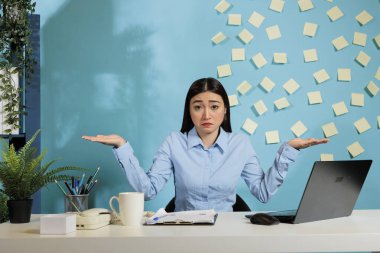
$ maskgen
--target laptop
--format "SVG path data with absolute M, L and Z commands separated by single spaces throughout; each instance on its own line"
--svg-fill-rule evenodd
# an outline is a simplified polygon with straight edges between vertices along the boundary
M 348 160 L 346 161 L 316 161 L 314 164 L 306 186 L 298 208 L 297 210 L 274 212 L 267 213 L 274 216 L 284 223 L 291 223 L 295 224 L 314 221 L 350 216 L 352 212 L 373 160 Z

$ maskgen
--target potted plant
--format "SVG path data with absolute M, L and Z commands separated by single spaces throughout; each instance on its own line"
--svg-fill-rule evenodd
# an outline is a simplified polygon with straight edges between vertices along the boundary
M 7 202 L 9 214 L 10 223 L 26 223 L 30 221 L 32 202 L 32 195 L 43 187 L 55 181 L 68 180 L 72 175 L 62 174 L 71 171 L 83 170 L 82 168 L 70 166 L 60 167 L 49 170 L 50 166 L 57 160 L 53 160 L 43 165 L 41 163 L 47 151 L 45 151 L 38 155 L 36 155 L 37 148 L 36 148 L 31 145 L 40 131 L 39 129 L 26 144 L 18 151 L 15 150 L 13 144 L 9 145 L 2 139 L 3 144 L 2 155 L 2 160 L 0 163 L 0 183 L 2 183 L 2 187 L 1 191 L 10 198 Z
M 8 199 L 6 195 L 4 193 L 0 192 L 0 223 L 2 223 L 8 220 L 8 216 L 7 199 Z

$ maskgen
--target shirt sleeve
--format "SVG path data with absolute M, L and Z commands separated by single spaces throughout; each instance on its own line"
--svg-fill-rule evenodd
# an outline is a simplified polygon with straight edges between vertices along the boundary
M 153 164 L 148 172 L 145 172 L 143 168 L 141 168 L 138 160 L 135 156 L 132 148 L 129 142 L 118 148 L 114 148 L 113 151 L 117 159 L 124 171 L 129 183 L 135 191 L 143 192 L 145 200 L 149 200 L 155 198 L 158 193 L 169 179 L 173 171 L 173 166 L 170 157 L 170 140 L 169 136 L 161 145 L 154 158 Z
M 242 177 L 248 186 L 252 194 L 261 202 L 265 203 L 275 194 L 277 190 L 282 184 L 287 173 L 289 164 L 294 162 L 300 151 L 292 147 L 286 143 L 282 144 L 277 152 L 275 159 L 272 165 L 265 174 L 260 165 L 259 160 L 248 139 L 247 147 L 248 153 L 248 158 L 244 168 L 242 172 Z

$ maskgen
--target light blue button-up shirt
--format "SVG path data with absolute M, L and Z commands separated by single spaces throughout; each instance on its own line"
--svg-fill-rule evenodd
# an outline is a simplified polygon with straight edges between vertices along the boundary
M 242 133 L 227 133 L 221 128 L 220 133 L 215 143 L 207 149 L 203 144 L 194 127 L 189 133 L 174 132 L 167 137 L 155 155 L 152 167 L 147 173 L 141 168 L 129 142 L 113 151 L 122 167 L 131 186 L 138 192 L 144 192 L 146 201 L 152 199 L 158 194 L 170 177 L 174 173 L 175 191 L 175 211 L 190 210 L 200 210 L 213 208 L 217 211 L 231 211 L 236 199 L 236 189 L 240 176 L 244 179 L 252 194 L 261 202 L 267 202 L 283 182 L 288 170 L 288 164 L 294 161 L 299 151 L 286 143 L 282 144 L 277 153 L 273 165 L 265 174 L 260 166 L 259 161 L 248 137 Z

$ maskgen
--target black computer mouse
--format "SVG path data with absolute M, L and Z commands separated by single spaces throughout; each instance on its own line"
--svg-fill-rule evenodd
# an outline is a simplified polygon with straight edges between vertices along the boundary
M 250 219 L 250 221 L 252 224 L 263 225 L 275 225 L 280 223 L 280 222 L 277 218 L 266 213 L 257 213 L 253 215 L 252 215 Z

